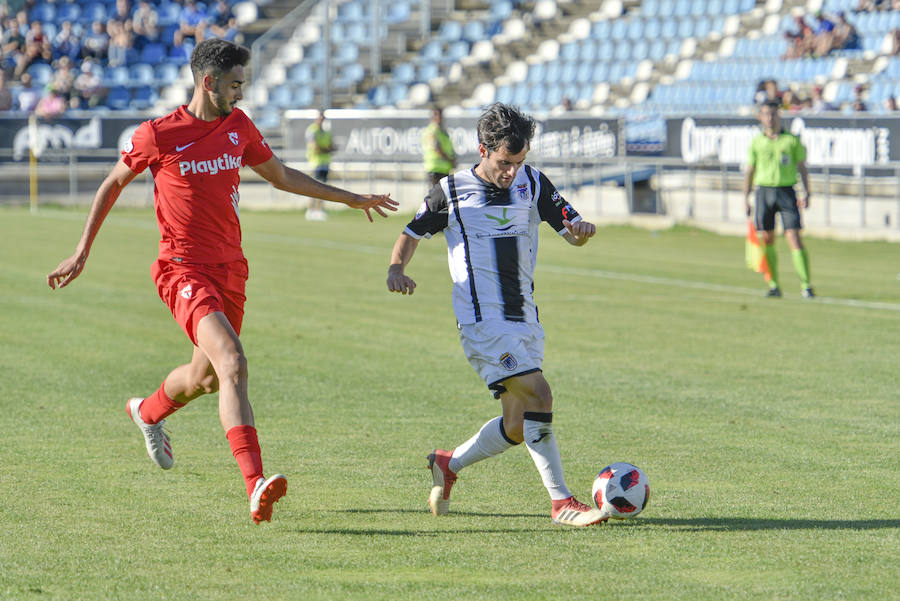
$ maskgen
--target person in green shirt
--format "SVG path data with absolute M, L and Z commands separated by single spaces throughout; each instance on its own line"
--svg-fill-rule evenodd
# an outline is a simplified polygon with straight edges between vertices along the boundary
M 432 117 L 430 123 L 424 130 L 422 136 L 422 144 L 424 159 L 424 168 L 426 172 L 426 180 L 429 185 L 429 189 L 435 185 L 443 178 L 450 174 L 455 167 L 456 155 L 449 135 L 443 127 L 442 110 L 435 107 L 432 112 Z
M 748 155 L 748 165 L 743 188 L 747 217 L 751 216 L 750 194 L 755 183 L 757 188 L 753 216 L 756 229 L 761 232 L 767 262 L 772 275 L 767 296 L 780 298 L 782 294 L 778 281 L 777 256 L 774 244 L 775 215 L 780 212 L 785 238 L 791 248 L 794 267 L 801 281 L 801 293 L 804 298 L 814 298 L 815 294 L 810 283 L 810 265 L 808 252 L 803 244 L 800 233 L 802 228 L 800 209 L 808 208 L 811 197 L 806 159 L 806 149 L 798 137 L 782 129 L 778 100 L 766 102 L 760 109 L 759 118 L 764 130 L 752 140 Z M 798 197 L 794 188 L 799 174 L 803 187 L 803 194 Z
M 326 184 L 328 177 L 332 152 L 335 150 L 330 129 L 326 129 L 324 125 L 325 118 L 324 111 L 320 110 L 314 123 L 309 126 L 306 131 L 307 151 L 307 159 L 314 170 L 314 178 Z M 306 212 L 306 219 L 313 221 L 323 221 L 328 218 L 323 208 L 323 200 L 316 198 L 310 198 L 310 202 Z

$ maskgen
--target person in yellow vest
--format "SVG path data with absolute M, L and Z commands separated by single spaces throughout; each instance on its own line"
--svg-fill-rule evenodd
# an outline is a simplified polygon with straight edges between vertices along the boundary
M 815 298 L 810 282 L 810 265 L 809 256 L 800 235 L 802 227 L 800 209 L 808 208 L 811 194 L 806 159 L 806 149 L 798 137 L 782 129 L 779 101 L 771 99 L 760 107 L 759 117 L 763 130 L 752 140 L 748 155 L 748 165 L 743 188 L 747 217 L 751 216 L 750 194 L 754 184 L 757 186 L 754 219 L 756 229 L 761 232 L 766 257 L 771 274 L 767 296 L 776 298 L 783 296 L 778 282 L 777 257 L 775 246 L 775 214 L 780 212 L 785 237 L 791 249 L 793 264 L 801 282 L 801 293 L 804 298 Z M 803 194 L 798 197 L 794 188 L 798 179 L 798 172 L 803 186 Z
M 307 151 L 307 159 L 314 170 L 314 178 L 323 183 L 327 183 L 332 152 L 335 150 L 330 129 L 325 127 L 324 123 L 325 119 L 324 111 L 320 110 L 314 123 L 309 126 L 306 131 Z M 306 213 L 306 219 L 313 221 L 323 221 L 328 218 L 323 208 L 323 200 L 316 198 L 311 198 Z
M 449 134 L 443 127 L 442 110 L 435 107 L 432 112 L 432 117 L 430 123 L 424 130 L 422 136 L 422 144 L 427 182 L 430 188 L 437 184 L 441 179 L 454 171 L 456 157 Z

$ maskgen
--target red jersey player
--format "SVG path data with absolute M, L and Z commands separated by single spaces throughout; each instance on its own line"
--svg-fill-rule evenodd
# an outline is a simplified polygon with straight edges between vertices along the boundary
M 190 60 L 195 86 L 190 103 L 161 118 L 143 123 L 126 145 L 120 159 L 97 191 L 76 251 L 46 277 L 50 288 L 65 287 L 81 273 L 101 224 L 125 186 L 149 166 L 155 181 L 155 206 L 161 237 L 158 259 L 151 270 L 160 295 L 195 346 L 191 361 L 174 369 L 150 397 L 129 399 L 125 410 L 144 435 L 148 455 L 163 469 L 171 468 L 174 461 L 169 438 L 163 430 L 164 418 L 199 396 L 219 390 L 219 418 L 246 484 L 253 521 L 257 523 L 271 519 L 273 505 L 286 493 L 287 481 L 281 473 L 265 478 L 247 387 L 247 363 L 239 337 L 245 299 L 244 293 L 248 270 L 242 251 L 238 201 L 239 168 L 246 164 L 280 190 L 346 204 L 364 211 L 371 222 L 370 209 L 385 217 L 385 210 L 396 210 L 398 204 L 387 195 L 360 195 L 329 186 L 284 165 L 272 152 L 250 119 L 234 105 L 241 99 L 248 49 L 220 39 L 208 39 L 197 45 Z

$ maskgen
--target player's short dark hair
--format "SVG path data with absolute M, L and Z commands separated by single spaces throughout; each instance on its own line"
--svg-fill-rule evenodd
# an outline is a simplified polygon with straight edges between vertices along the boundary
M 776 111 L 781 108 L 781 102 L 776 99 L 767 99 L 762 105 L 770 108 Z
M 500 103 L 494 103 L 483 112 L 477 123 L 478 141 L 490 152 L 498 150 L 501 146 L 505 146 L 510 153 L 517 154 L 530 147 L 530 142 L 534 135 L 536 125 L 533 118 L 524 114 L 516 107 Z
M 246 65 L 250 57 L 250 51 L 245 47 L 226 40 L 215 38 L 210 38 L 199 43 L 192 52 L 190 64 L 193 75 L 197 81 L 208 73 L 218 80 L 224 74 L 238 65 L 242 66 Z

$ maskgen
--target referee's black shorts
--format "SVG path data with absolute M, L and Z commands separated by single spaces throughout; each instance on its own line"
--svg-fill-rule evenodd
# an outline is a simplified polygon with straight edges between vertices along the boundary
M 754 218 L 756 230 L 771 231 L 775 229 L 775 214 L 780 213 L 784 230 L 802 228 L 800 213 L 797 203 L 797 197 L 793 186 L 773 187 L 759 186 L 756 191 L 756 197 Z

